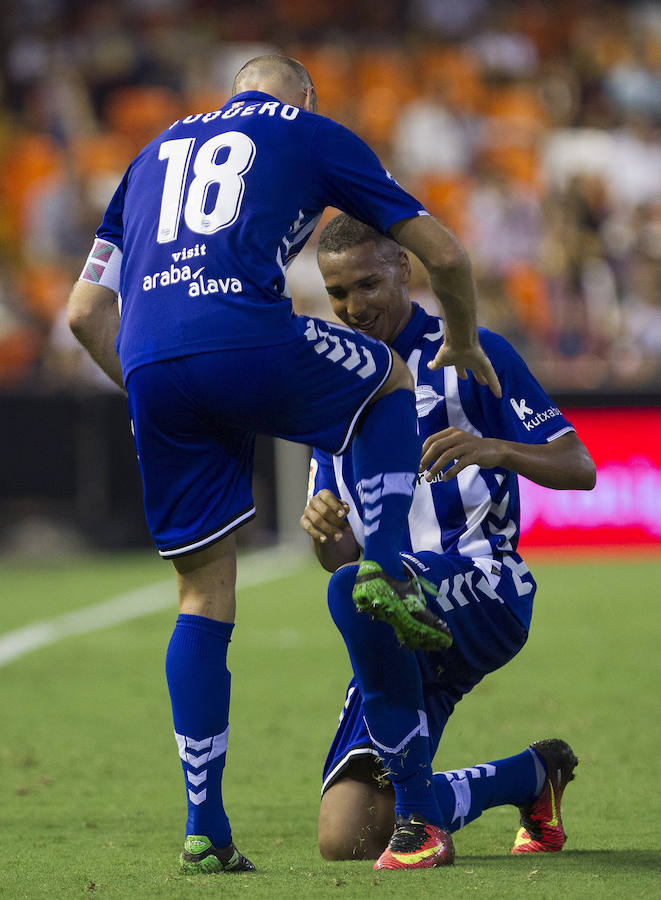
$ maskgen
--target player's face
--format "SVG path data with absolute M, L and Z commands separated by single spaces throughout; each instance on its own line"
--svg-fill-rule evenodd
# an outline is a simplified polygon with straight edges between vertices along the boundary
M 394 241 L 382 244 L 370 241 L 337 253 L 319 253 L 318 261 L 333 312 L 344 324 L 390 344 L 408 322 L 412 313 L 411 303 L 406 286 L 410 279 L 410 264 L 406 254 Z

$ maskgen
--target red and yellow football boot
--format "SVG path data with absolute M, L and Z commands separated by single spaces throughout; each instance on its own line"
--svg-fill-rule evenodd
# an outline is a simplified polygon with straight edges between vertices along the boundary
M 543 852 L 558 852 L 562 849 L 566 839 L 561 816 L 561 800 L 565 787 L 575 777 L 573 771 L 579 763 L 568 743 L 558 739 L 549 739 L 531 743 L 531 747 L 545 763 L 547 774 L 542 792 L 530 806 L 520 807 L 520 827 L 511 850 L 512 854 Z
M 398 814 L 394 832 L 386 849 L 374 864 L 374 869 L 417 869 L 449 865 L 453 863 L 455 854 L 451 834 L 429 823 L 422 817 L 414 814 L 406 818 Z

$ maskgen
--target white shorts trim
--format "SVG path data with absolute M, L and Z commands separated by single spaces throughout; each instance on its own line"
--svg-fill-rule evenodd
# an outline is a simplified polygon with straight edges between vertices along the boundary
M 349 425 L 343 442 L 339 449 L 335 450 L 333 454 L 337 456 L 344 454 L 352 440 L 358 420 L 369 403 L 371 402 L 375 395 L 382 387 L 389 376 L 393 366 L 392 350 L 388 349 L 390 358 L 389 365 L 382 379 L 374 389 L 365 399 L 354 415 Z
M 234 519 L 219 530 L 201 539 L 190 544 L 179 547 L 162 550 L 158 550 L 160 556 L 166 559 L 183 555 L 197 550 L 218 540 L 241 525 L 256 514 L 256 509 L 254 505 L 248 510 Z
M 353 758 L 364 756 L 373 756 L 376 758 L 380 757 L 379 751 L 374 748 L 366 747 L 358 747 L 348 751 L 336 764 L 326 777 L 322 784 L 321 797 L 325 792 L 336 780 L 338 776 Z

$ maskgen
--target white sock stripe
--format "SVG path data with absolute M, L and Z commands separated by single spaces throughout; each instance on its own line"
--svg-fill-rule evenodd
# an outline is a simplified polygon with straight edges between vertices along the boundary
M 413 472 L 388 472 L 369 479 L 361 480 L 356 486 L 363 505 L 376 502 L 383 496 L 395 494 L 412 495 L 416 476 Z
M 372 743 L 381 751 L 391 754 L 396 754 L 400 752 L 404 746 L 410 742 L 415 736 L 429 737 L 428 722 L 425 710 L 417 710 L 419 718 L 419 723 L 412 731 L 408 733 L 396 747 L 389 747 L 381 743 L 375 739 L 370 730 L 367 720 L 364 718 L 365 724 Z
M 365 506 L 379 502 L 382 497 L 382 490 L 383 489 L 379 488 L 374 490 L 365 492 L 361 489 L 359 494 L 362 503 Z
M 383 475 L 380 473 L 370 478 L 362 479 L 359 483 L 359 487 L 363 490 L 368 490 L 373 489 L 377 487 L 381 487 L 382 483 Z
M 175 731 L 175 737 L 177 744 L 180 758 L 185 762 L 197 769 L 226 752 L 228 744 L 229 724 L 222 734 L 219 734 L 197 741 L 184 735 L 179 734 Z M 210 748 L 207 752 L 197 756 L 188 751 L 197 749 L 200 745 Z
M 206 738 L 200 741 L 195 741 L 194 739 L 186 737 L 186 743 L 187 747 L 197 751 L 209 749 L 211 747 L 213 739 L 212 737 Z
M 365 522 L 371 522 L 376 519 L 382 514 L 383 508 L 380 503 L 377 507 L 368 507 L 364 508 L 364 517 Z
M 380 520 L 377 520 L 376 522 L 369 525 L 370 526 L 365 526 L 363 533 L 365 537 L 366 537 L 379 530 Z
M 485 763 L 459 770 L 450 770 L 440 773 L 434 773 L 444 775 L 448 781 L 465 779 L 469 777 L 474 780 L 484 777 L 494 777 L 496 774 L 496 768 L 493 764 Z
M 460 825 L 463 826 L 463 820 L 470 810 L 471 800 L 471 792 L 470 783 L 467 778 L 459 778 L 461 779 L 451 781 L 451 786 L 454 794 L 455 804 L 452 820 L 452 822 L 460 818 Z
M 384 474 L 383 489 L 384 495 L 389 494 L 395 494 L 412 495 L 416 476 L 415 473 L 405 472 L 389 472 Z
M 206 788 L 200 792 L 196 794 L 192 790 L 188 789 L 188 796 L 190 800 L 194 805 L 198 806 L 206 800 L 207 793 Z
M 205 781 L 207 777 L 207 770 L 203 769 L 197 774 L 190 771 L 186 771 L 186 777 L 190 784 L 197 787 Z

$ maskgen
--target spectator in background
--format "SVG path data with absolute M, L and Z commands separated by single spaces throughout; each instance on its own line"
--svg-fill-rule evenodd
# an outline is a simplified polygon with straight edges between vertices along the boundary
M 106 139 L 125 144 L 120 171 L 134 153 L 129 144 L 142 143 L 179 116 L 175 109 L 184 92 L 194 108 L 208 110 L 210 96 L 225 96 L 229 70 L 263 48 L 299 45 L 296 52 L 320 63 L 313 75 L 333 117 L 369 138 L 373 133 L 385 161 L 392 160 L 405 188 L 418 196 L 467 242 L 497 221 L 511 224 L 515 199 L 517 223 L 539 215 L 528 243 L 538 239 L 537 252 L 526 252 L 509 273 L 492 272 L 493 241 L 489 240 L 472 254 L 486 313 L 539 367 L 547 388 L 652 386 L 647 373 L 655 371 L 658 353 L 649 342 L 639 348 L 642 365 L 622 371 L 616 347 L 621 334 L 628 334 L 632 274 L 649 254 L 642 250 L 645 210 L 661 203 L 661 152 L 658 56 L 661 43 L 661 17 L 656 3 L 559 3 L 423 0 L 351 8 L 347 0 L 332 5 L 310 0 L 302 15 L 300 5 L 257 0 L 250 8 L 230 2 L 220 11 L 185 0 L 120 0 L 79 7 L 53 0 L 47 4 L 13 5 L 6 17 L 5 85 L 0 118 L 0 160 L 4 179 L 0 199 L 0 239 L 11 251 L 12 276 L 6 280 L 14 308 L 41 303 L 23 270 L 31 264 L 35 217 L 29 213 L 29 190 L 57 167 L 62 146 L 73 150 L 76 166 L 82 165 L 78 143 Z M 602 219 L 586 227 L 576 197 L 576 178 L 602 180 Z M 497 299 L 502 287 L 518 301 L 513 318 Z M 39 227 L 45 246 L 60 242 L 53 222 Z M 483 209 L 488 194 L 489 219 L 478 223 L 466 211 Z M 578 381 L 571 365 L 580 357 L 590 375 Z M 533 284 L 541 300 L 543 331 L 533 308 Z M 636 322 L 650 305 L 646 294 L 636 300 Z M 324 296 L 301 298 L 314 307 Z M 574 234 L 582 248 L 566 249 Z M 564 220 L 565 235 L 556 228 L 559 217 Z M 72 220 L 71 236 L 83 230 Z M 38 378 L 39 364 L 27 370 Z M 490 317 L 503 314 L 502 326 Z M 368 33 L 379 41 L 361 41 Z

